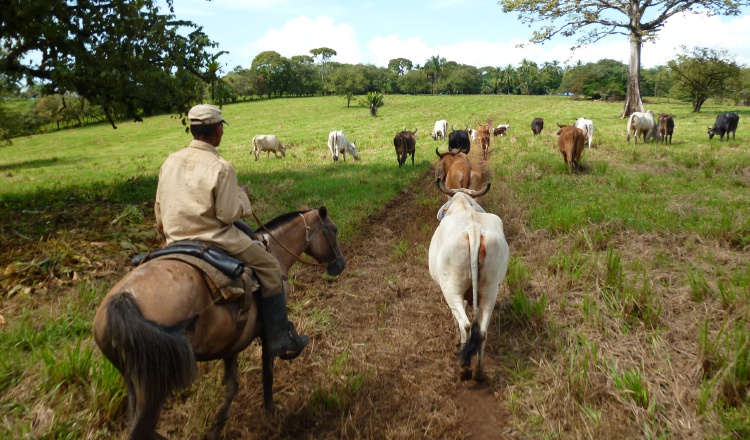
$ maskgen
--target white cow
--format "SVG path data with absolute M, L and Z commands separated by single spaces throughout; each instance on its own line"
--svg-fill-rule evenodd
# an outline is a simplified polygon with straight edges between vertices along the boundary
M 255 135 L 252 141 L 254 148 L 255 161 L 257 161 L 261 152 L 267 152 L 267 158 L 270 157 L 270 152 L 274 152 L 276 158 L 278 158 L 279 151 L 284 158 L 287 147 L 282 145 L 276 135 Z
M 343 156 L 344 162 L 347 152 L 353 156 L 355 160 L 359 160 L 356 149 L 356 141 L 350 143 L 342 131 L 334 131 L 329 133 L 328 142 L 328 147 L 334 161 L 338 161 L 339 153 Z
M 588 119 L 582 118 L 578 118 L 575 123 L 575 127 L 579 128 L 583 131 L 584 135 L 584 139 L 588 141 L 588 146 L 589 150 L 593 141 L 594 126 L 592 121 Z
M 491 188 L 489 184 L 481 191 L 462 189 L 448 190 L 438 182 L 439 189 L 452 197 L 438 212 L 438 217 L 441 221 L 432 238 L 429 250 L 429 270 L 432 277 L 440 287 L 456 321 L 462 348 L 459 355 L 460 375 L 462 380 L 471 378 L 471 356 L 479 353 L 474 378 L 479 381 L 484 380 L 483 361 L 487 330 L 500 286 L 506 274 L 509 258 L 509 250 L 504 234 L 502 220 L 494 214 L 486 213 L 473 198 L 483 195 Z M 464 304 L 465 295 L 472 291 L 471 303 L 474 307 L 473 322 L 469 321 Z
M 472 141 L 476 141 L 477 139 L 477 130 L 473 129 L 468 129 L 466 130 L 470 136 Z
M 440 120 L 435 122 L 434 128 L 431 136 L 435 140 L 446 140 L 447 134 L 448 124 L 446 120 Z
M 656 125 L 653 111 L 649 110 L 646 112 L 635 112 L 630 115 L 628 123 L 628 133 L 627 140 L 630 141 L 631 134 L 634 134 L 636 144 L 639 136 L 643 134 L 643 141 L 645 142 L 651 138 L 655 138 L 656 132 Z

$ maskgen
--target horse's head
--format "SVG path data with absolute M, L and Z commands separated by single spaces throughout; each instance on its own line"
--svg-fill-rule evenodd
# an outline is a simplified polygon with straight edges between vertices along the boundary
M 321 226 L 320 233 L 311 233 L 307 246 L 304 252 L 322 263 L 327 263 L 326 270 L 327 274 L 333 276 L 339 275 L 345 269 L 346 261 L 340 250 L 337 238 L 338 229 L 328 214 L 327 209 L 323 206 L 316 210 L 309 210 L 316 212 Z

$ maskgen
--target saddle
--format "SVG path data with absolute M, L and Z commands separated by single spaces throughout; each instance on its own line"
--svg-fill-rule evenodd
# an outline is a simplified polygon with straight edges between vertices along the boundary
M 183 241 L 173 243 L 164 248 L 152 252 L 139 254 L 132 259 L 133 264 L 139 265 L 151 260 L 164 259 L 178 260 L 186 263 L 196 268 L 202 275 L 211 293 L 212 298 L 215 303 L 225 303 L 245 298 L 241 309 L 245 310 L 249 307 L 252 294 L 260 289 L 260 285 L 251 269 L 246 267 L 240 260 L 232 257 L 219 248 L 204 243 Z

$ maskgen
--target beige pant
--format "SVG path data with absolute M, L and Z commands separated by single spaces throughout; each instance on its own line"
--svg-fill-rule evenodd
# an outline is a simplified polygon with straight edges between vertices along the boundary
M 281 270 L 278 260 L 256 243 L 254 243 L 241 253 L 231 255 L 246 264 L 245 265 L 253 270 L 257 277 L 261 287 L 261 297 L 267 297 L 284 292 Z

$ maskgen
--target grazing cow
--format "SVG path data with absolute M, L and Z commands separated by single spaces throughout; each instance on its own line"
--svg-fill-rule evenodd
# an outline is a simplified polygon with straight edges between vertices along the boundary
M 254 148 L 255 161 L 259 160 L 260 153 L 264 151 L 267 152 L 267 158 L 270 158 L 270 152 L 274 152 L 276 158 L 278 158 L 279 151 L 284 158 L 287 147 L 282 145 L 276 135 L 257 135 L 253 137 L 252 141 Z
M 657 123 L 658 140 L 659 140 L 666 145 L 668 136 L 670 145 L 672 142 L 672 138 L 675 125 L 673 117 L 671 114 L 658 114 L 658 125 Z
M 509 260 L 509 250 L 504 234 L 502 220 L 496 215 L 487 212 L 472 198 L 482 196 L 490 189 L 490 183 L 480 192 L 463 189 L 448 190 L 438 180 L 438 187 L 451 198 L 438 212 L 440 223 L 431 240 L 429 251 L 429 270 L 433 279 L 439 286 L 457 324 L 461 349 L 459 356 L 460 379 L 465 380 L 471 378 L 471 358 L 478 353 L 474 380 L 481 381 L 486 378 L 483 368 L 487 331 L 501 284 L 506 274 Z M 469 321 L 464 304 L 465 300 L 474 307 L 473 322 Z
M 577 173 L 579 162 L 584 146 L 585 135 L 580 128 L 568 125 L 561 125 L 557 124 L 560 129 L 557 133 L 558 137 L 558 146 L 560 151 L 563 156 L 565 162 L 569 169 L 569 174 Z
M 463 153 L 468 154 L 471 146 L 471 142 L 469 136 L 469 129 L 461 130 L 455 130 L 451 129 L 451 133 L 449 135 L 449 149 L 460 149 Z
M 735 140 L 735 135 L 739 120 L 739 115 L 735 112 L 728 112 L 717 116 L 716 120 L 713 126 L 708 128 L 709 141 L 716 134 L 720 135 L 720 139 L 722 142 L 725 133 L 727 136 L 727 142 L 729 139 L 729 133 L 732 132 L 732 140 Z
M 656 134 L 656 126 L 653 111 L 649 110 L 646 112 L 634 112 L 630 115 L 628 123 L 628 133 L 627 140 L 630 141 L 631 134 L 633 134 L 635 139 L 636 144 L 639 136 L 642 135 L 644 144 L 648 140 L 654 138 Z
M 534 135 L 538 135 L 542 132 L 544 123 L 543 118 L 542 118 L 537 117 L 532 120 L 531 125 L 531 129 Z
M 441 154 L 436 147 L 435 152 L 440 159 L 435 169 L 435 174 L 436 178 L 445 184 L 446 188 L 451 189 L 465 188 L 478 191 L 483 188 L 483 177 L 481 167 L 477 164 L 471 162 L 466 154 L 457 149 L 453 149 Z
M 394 146 L 397 154 L 397 158 L 400 168 L 405 162 L 409 153 L 411 156 L 412 163 L 414 166 L 414 161 L 415 147 L 417 139 L 416 134 L 417 130 L 416 128 L 413 132 L 405 130 L 397 133 L 393 140 Z
M 592 121 L 588 119 L 582 118 L 578 118 L 576 121 L 575 126 L 583 131 L 585 138 L 588 143 L 588 147 L 590 150 L 593 140 L 594 126 Z
M 343 157 L 344 162 L 345 160 L 347 152 L 353 156 L 355 160 L 359 160 L 356 149 L 356 141 L 352 142 L 348 141 L 348 140 L 342 131 L 334 131 L 329 133 L 328 143 L 328 147 L 332 155 L 333 161 L 337 161 L 340 153 Z
M 435 122 L 434 128 L 431 137 L 435 140 L 445 140 L 447 136 L 447 132 L 448 124 L 446 120 L 440 120 Z

